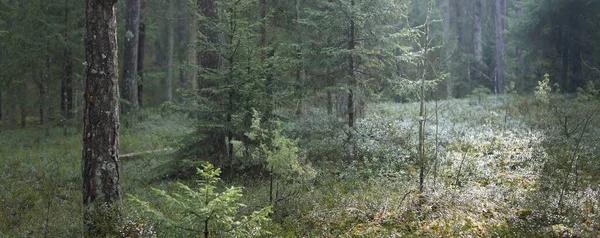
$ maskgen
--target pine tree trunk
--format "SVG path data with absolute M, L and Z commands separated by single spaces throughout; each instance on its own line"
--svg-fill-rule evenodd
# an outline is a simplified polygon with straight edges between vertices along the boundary
M 114 203 L 118 201 L 121 197 L 119 185 L 119 125 L 118 94 L 118 72 L 117 41 L 116 0 L 86 0 L 86 27 L 85 40 L 86 74 L 85 93 L 83 143 L 83 196 L 85 237 L 100 237 L 113 236 L 120 217 L 119 210 Z
M 496 47 L 496 82 L 495 86 L 497 94 L 502 94 L 504 90 L 505 85 L 504 62 L 504 51 L 505 45 L 504 45 L 505 7 L 505 0 L 495 0 L 495 6 L 494 10 L 495 20 Z
M 138 37 L 137 72 L 139 77 L 138 86 L 138 94 L 137 96 L 139 108 L 143 108 L 143 100 L 144 78 L 144 69 L 145 47 L 146 42 L 145 37 L 145 26 L 143 14 L 146 7 L 146 0 L 141 0 L 140 7 L 140 17 Z
M 124 59 L 123 67 L 124 69 L 124 75 L 123 92 L 122 96 L 127 102 L 123 107 L 123 111 L 126 113 L 135 113 L 139 108 L 137 75 L 138 65 L 137 67 L 138 61 L 139 23 L 140 0 L 126 0 L 126 11 L 125 36 Z

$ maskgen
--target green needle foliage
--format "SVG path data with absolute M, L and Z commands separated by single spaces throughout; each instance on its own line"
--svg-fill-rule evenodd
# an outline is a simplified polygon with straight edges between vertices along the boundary
M 273 183 L 280 180 L 288 184 L 301 184 L 313 178 L 316 172 L 304 159 L 298 145 L 298 140 L 289 138 L 283 136 L 280 123 L 275 122 L 272 130 L 264 127 L 261 123 L 261 116 L 259 112 L 254 109 L 251 129 L 246 135 L 249 140 L 248 144 L 240 141 L 234 141 L 234 146 L 236 149 L 238 158 L 248 159 L 240 162 L 247 165 L 259 165 L 270 173 L 269 177 L 270 183 L 269 195 L 270 204 L 280 199 L 277 195 L 279 191 L 274 191 Z
M 256 237 L 269 234 L 269 232 L 261 228 L 271 220 L 267 217 L 272 210 L 269 206 L 258 211 L 254 211 L 249 215 L 240 215 L 239 210 L 246 206 L 238 201 L 242 196 L 242 190 L 238 187 L 230 187 L 219 193 L 217 184 L 220 180 L 221 169 L 215 169 L 212 164 L 206 163 L 202 169 L 197 169 L 197 174 L 202 177 L 198 181 L 198 189 L 193 189 L 182 183 L 175 183 L 181 192 L 169 192 L 155 188 L 151 189 L 164 202 L 158 207 L 153 207 L 148 201 L 144 201 L 130 194 L 129 197 L 130 201 L 134 202 L 141 211 L 152 219 L 165 222 L 167 226 L 182 231 L 187 235 L 202 234 L 206 237 L 210 236 L 225 237 Z

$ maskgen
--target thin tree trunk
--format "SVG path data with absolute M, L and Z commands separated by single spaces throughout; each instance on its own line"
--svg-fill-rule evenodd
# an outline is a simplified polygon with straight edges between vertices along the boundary
M 63 70 L 64 75 L 61 79 L 61 85 L 60 106 L 62 119 L 63 133 L 65 135 L 67 134 L 68 122 L 73 116 L 72 112 L 73 104 L 73 66 L 72 53 L 71 49 L 69 45 L 71 43 L 69 39 L 70 30 L 70 9 L 69 0 L 65 0 L 65 4 L 64 29 L 63 36 L 66 42 L 65 46 L 63 50 L 64 63 Z
M 144 82 L 144 68 L 145 46 L 145 25 L 144 23 L 140 23 L 139 31 L 138 52 L 138 61 L 137 66 L 139 79 L 138 84 L 138 93 L 137 97 L 139 108 L 143 108 L 144 106 L 143 102 Z
M 185 44 L 185 35 L 187 24 L 184 16 L 185 10 L 184 4 L 185 0 L 177 0 L 177 49 L 177 53 L 179 72 L 179 84 L 181 88 L 189 88 L 188 72 L 186 68 L 185 62 L 187 57 L 186 50 L 187 48 Z
M 13 86 L 13 91 L 10 95 L 11 102 L 9 102 L 9 109 L 8 113 L 9 123 L 9 128 L 11 128 L 12 129 L 17 127 L 17 100 L 17 94 L 16 89 L 15 91 Z
M 354 73 L 355 64 L 354 60 L 353 53 L 355 46 L 355 22 L 352 17 L 350 20 L 350 33 L 348 45 L 348 49 L 350 53 L 348 59 L 349 65 L 348 72 L 349 78 L 348 87 L 349 91 L 348 98 L 348 126 L 353 129 L 354 126 L 355 117 L 354 108 L 354 98 L 355 76 L 355 71 Z M 355 4 L 355 0 L 351 0 L 351 5 L 353 8 Z
M 426 121 L 425 100 L 425 80 L 428 75 L 428 67 L 429 67 L 427 59 L 429 51 L 429 21 L 432 8 L 432 0 L 430 0 L 427 13 L 426 18 L 424 25 L 424 38 L 423 45 L 424 49 L 423 71 L 420 81 L 420 100 L 419 123 L 419 140 L 418 144 L 419 162 L 419 190 L 420 194 L 423 194 L 424 188 L 424 180 L 425 168 L 426 164 L 425 151 L 425 125 Z
M 297 112 L 297 116 L 302 116 L 306 115 L 307 108 L 307 104 L 306 97 L 304 90 L 305 81 L 305 77 L 304 58 L 302 54 L 302 45 L 303 41 L 302 36 L 302 30 L 300 26 L 301 10 L 301 0 L 296 0 L 295 8 L 296 14 L 296 23 L 295 27 L 298 47 L 296 51 L 298 63 L 296 69 L 296 91 L 301 93 L 299 94 L 300 98 L 300 101 Z
M 117 0 L 86 0 L 86 31 L 85 36 L 86 74 L 83 139 L 83 169 L 82 173 L 83 181 L 84 227 L 86 237 L 99 237 L 114 236 L 120 215 L 118 207 L 114 203 L 121 199 L 119 184 L 119 136 L 118 73 L 116 4 Z
M 192 19 L 192 24 L 188 24 L 189 36 L 189 43 L 186 48 L 187 48 L 187 60 L 189 64 L 195 67 L 198 63 L 197 60 L 197 56 L 198 48 L 197 50 L 198 42 L 198 24 L 196 24 L 197 20 L 196 14 L 193 14 Z M 197 79 L 198 75 L 197 69 L 191 68 L 195 70 L 188 70 L 190 88 L 196 91 L 198 90 L 198 83 Z
M 505 85 L 504 62 L 504 47 L 505 49 L 504 40 L 504 36 L 505 6 L 506 8 L 505 1 L 507 0 L 495 0 L 495 6 L 494 10 L 495 20 L 496 47 L 496 82 L 495 86 L 497 94 L 503 94 L 504 89 Z
M 168 45 L 167 46 L 167 72 L 165 85 L 166 87 L 166 101 L 172 101 L 173 97 L 173 90 L 174 68 L 175 67 L 174 62 L 175 35 L 173 20 L 174 14 L 173 15 L 174 9 L 174 1 L 169 1 L 169 8 L 168 12 L 169 18 L 167 22 Z
M 3 90 L 4 89 L 0 88 L 0 123 L 3 123 L 1 124 L 0 124 L 0 128 L 1 130 L 4 122 L 4 117 L 3 117 L 4 115 L 3 110 L 4 110 L 3 103 Z
M 48 97 L 47 93 L 48 89 L 48 82 L 50 82 L 50 71 L 51 57 L 49 51 L 46 57 L 46 65 L 44 74 L 45 75 L 40 78 L 39 91 L 39 113 L 40 125 L 44 125 L 47 121 L 47 107 Z
M 139 108 L 137 75 L 138 65 L 138 60 L 139 24 L 140 0 L 126 0 L 126 20 L 125 31 L 124 63 L 123 65 L 124 71 L 123 98 L 128 102 L 123 106 L 123 111 L 127 113 L 135 113 Z
M 483 52 L 482 47 L 482 26 L 481 17 L 482 5 L 481 0 L 475 0 L 475 4 L 473 12 L 473 44 L 474 48 L 473 49 L 476 66 L 479 66 L 482 62 L 483 55 L 482 52 Z
M 329 64 L 327 67 L 327 84 L 328 88 L 326 93 L 327 101 L 327 111 L 329 115 L 333 115 L 334 103 L 334 99 L 333 101 L 334 94 L 331 88 L 335 85 L 335 79 L 336 78 L 331 75 L 331 67 Z M 327 37 L 327 46 L 330 46 L 331 42 L 331 37 Z M 333 0 L 328 0 L 328 3 L 331 4 L 333 3 Z M 328 11 L 331 11 L 330 7 L 329 9 L 328 7 Z
M 22 100 L 22 103 L 20 105 L 20 124 L 21 128 L 25 128 L 27 123 L 26 122 L 27 113 L 26 106 L 24 102 L 26 100 Z
M 452 16 L 451 12 L 452 8 L 451 0 L 445 0 L 444 3 L 445 10 L 444 17 L 445 18 L 444 23 L 444 45 L 445 51 L 444 49 L 445 55 L 445 67 L 447 71 L 451 71 L 451 66 L 449 58 L 451 57 L 452 53 L 452 46 L 454 45 L 453 36 L 451 28 L 452 24 Z M 446 77 L 446 94 L 448 98 L 453 98 L 453 78 L 451 74 Z
M 146 41 L 145 36 L 146 33 L 145 28 L 144 15 L 147 3 L 147 0 L 141 0 L 140 5 L 140 16 L 139 25 L 138 40 L 137 69 L 137 73 L 139 77 L 138 86 L 138 94 L 137 96 L 139 108 L 143 108 L 144 104 L 143 103 L 144 76 L 144 70 L 145 48 Z

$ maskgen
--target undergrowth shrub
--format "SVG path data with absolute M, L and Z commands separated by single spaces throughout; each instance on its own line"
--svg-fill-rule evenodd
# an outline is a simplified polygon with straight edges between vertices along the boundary
M 532 120 L 527 120 L 530 128 L 544 132 L 539 150 L 532 159 L 540 164 L 539 176 L 536 182 L 535 190 L 531 194 L 530 202 L 523 205 L 532 210 L 532 215 L 527 217 L 527 222 L 520 222 L 541 232 L 549 232 L 571 236 L 597 236 L 600 225 L 598 214 L 600 187 L 598 183 L 600 179 L 600 166 L 598 162 L 600 134 L 597 128 L 600 126 L 600 102 L 598 98 L 598 92 L 592 82 L 585 88 L 579 88 L 576 95 L 570 95 L 562 94 L 557 86 L 552 87 L 547 73 L 543 80 L 539 82 L 535 92 L 535 107 L 530 108 L 529 113 Z
M 218 192 L 217 184 L 220 180 L 220 170 L 207 163 L 201 169 L 197 169 L 197 174 L 202 177 L 197 182 L 198 189 L 193 189 L 182 183 L 175 183 L 181 192 L 168 192 L 164 190 L 152 188 L 152 191 L 163 201 L 153 206 L 149 201 L 144 201 L 132 195 L 128 195 L 130 201 L 138 207 L 139 214 L 160 224 L 165 224 L 165 234 L 179 234 L 187 236 L 197 236 L 202 233 L 206 237 L 210 236 L 223 237 L 258 237 L 270 234 L 266 228 L 270 220 L 268 216 L 272 210 L 270 206 L 257 211 L 253 211 L 249 214 L 244 215 L 239 212 L 245 205 L 239 202 L 242 195 L 241 188 L 237 187 L 226 188 L 222 192 Z

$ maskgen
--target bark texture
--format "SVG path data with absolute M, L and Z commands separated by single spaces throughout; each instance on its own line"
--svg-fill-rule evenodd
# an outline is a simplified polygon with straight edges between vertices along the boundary
M 137 111 L 139 107 L 138 92 L 137 75 L 139 31 L 139 22 L 140 0 L 126 0 L 126 26 L 124 56 L 124 71 L 123 98 L 129 102 L 123 108 L 125 112 L 133 112 Z
M 118 91 L 118 74 L 116 20 L 115 0 L 86 0 L 86 27 L 85 40 L 86 74 L 84 116 L 82 176 L 83 180 L 84 226 L 86 236 L 98 237 L 103 236 L 111 236 L 119 218 L 118 209 L 114 203 L 121 198 L 119 183 L 119 119 L 117 95 Z

